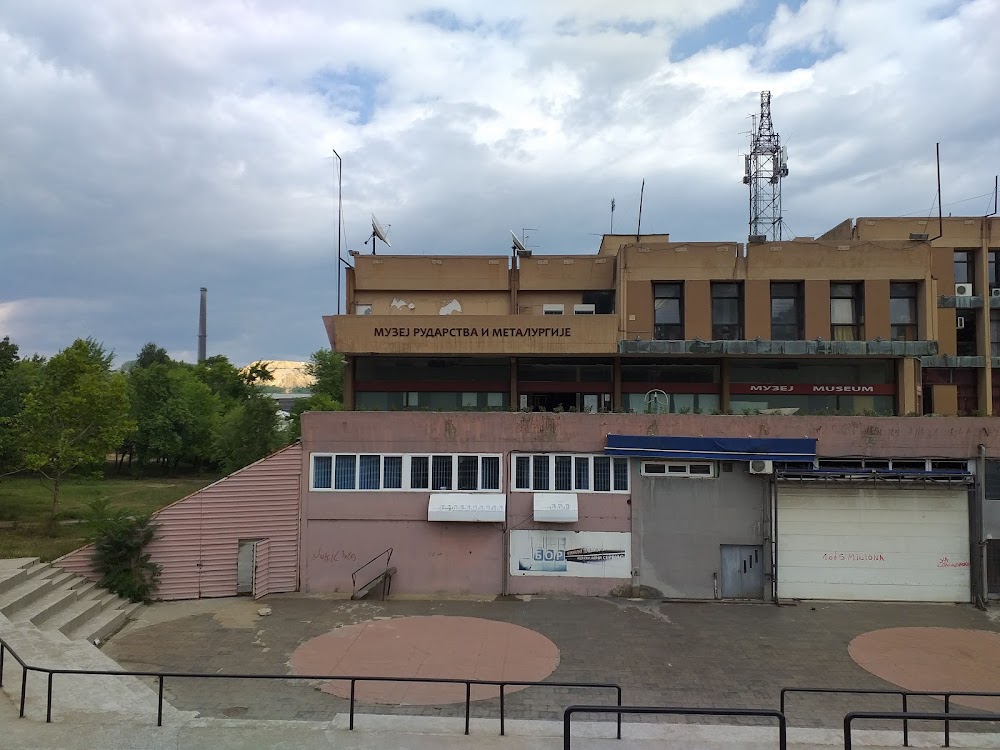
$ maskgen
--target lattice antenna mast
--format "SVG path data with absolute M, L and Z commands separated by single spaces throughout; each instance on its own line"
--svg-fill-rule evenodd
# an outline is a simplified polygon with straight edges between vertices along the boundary
M 781 179 L 788 176 L 787 159 L 787 149 L 781 146 L 779 134 L 774 131 L 770 109 L 771 93 L 763 90 L 760 96 L 760 112 L 755 127 L 750 134 L 750 150 L 745 159 L 744 184 L 749 184 L 750 196 L 749 242 L 781 241 L 782 237 L 782 214 Z

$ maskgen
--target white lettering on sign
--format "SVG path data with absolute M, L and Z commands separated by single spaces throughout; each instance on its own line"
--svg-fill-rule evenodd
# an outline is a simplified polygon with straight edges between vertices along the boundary
M 572 336 L 572 327 L 517 327 L 503 328 L 473 327 L 374 327 L 374 337 L 409 337 L 432 338 L 442 337 L 459 338 L 560 338 Z

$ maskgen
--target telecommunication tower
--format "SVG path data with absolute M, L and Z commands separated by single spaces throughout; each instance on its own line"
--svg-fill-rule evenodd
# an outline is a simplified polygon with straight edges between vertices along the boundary
M 781 179 L 788 176 L 787 149 L 781 146 L 779 134 L 774 131 L 770 111 L 771 91 L 763 91 L 760 95 L 760 114 L 754 117 L 750 135 L 750 151 L 745 157 L 745 171 L 743 182 L 750 187 L 750 203 L 749 242 L 780 241 L 782 220 Z

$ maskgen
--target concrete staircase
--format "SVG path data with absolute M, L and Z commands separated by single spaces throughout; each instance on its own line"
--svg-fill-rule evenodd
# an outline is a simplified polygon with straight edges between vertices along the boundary
M 0 560 L 0 614 L 15 624 L 30 624 L 44 631 L 58 632 L 73 640 L 99 641 L 121 628 L 133 612 L 141 606 L 127 601 L 83 578 L 32 558 Z
M 94 645 L 121 628 L 140 605 L 128 602 L 85 579 L 32 558 L 0 560 L 0 635 L 26 663 L 37 667 L 118 671 L 123 668 Z M 139 724 L 155 724 L 157 715 L 156 679 L 102 675 L 55 675 L 53 679 L 53 721 L 123 721 Z M 25 717 L 45 721 L 47 696 L 47 675 L 28 671 Z M 7 653 L 3 666 L 3 691 L 15 707 L 19 707 L 23 674 L 20 665 Z M 164 702 L 164 723 L 192 716 L 177 710 Z

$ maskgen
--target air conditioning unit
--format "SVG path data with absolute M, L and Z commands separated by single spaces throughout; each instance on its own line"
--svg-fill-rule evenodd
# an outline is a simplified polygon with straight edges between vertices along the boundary
M 751 460 L 749 463 L 749 474 L 773 474 L 773 461 L 769 460 Z
M 963 317 L 958 317 L 956 321 L 957 326 L 957 330 L 964 330 L 966 326 L 966 319 Z
M 955 297 L 973 297 L 973 288 L 972 284 L 967 283 L 955 284 Z
M 1000 287 L 996 287 L 998 288 L 992 288 L 990 292 L 990 296 L 993 298 L 1000 298 Z

